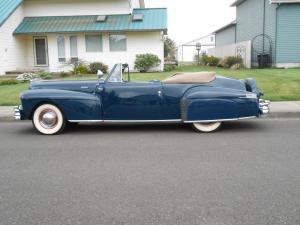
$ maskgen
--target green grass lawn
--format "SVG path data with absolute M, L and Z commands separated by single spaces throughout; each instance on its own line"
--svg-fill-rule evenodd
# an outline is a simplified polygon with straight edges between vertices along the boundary
M 173 74 L 177 72 L 186 72 L 209 71 L 216 71 L 218 75 L 222 75 L 235 78 L 240 79 L 251 77 L 256 79 L 259 86 L 265 93 L 265 98 L 274 101 L 281 101 L 300 100 L 300 68 L 290 69 L 246 69 L 234 71 L 221 68 L 197 66 L 183 66 L 172 72 L 148 73 L 132 73 L 131 77 L 133 81 L 145 81 L 157 79 L 162 80 Z M 8 85 L 0 86 L 0 105 L 15 105 L 19 104 L 19 94 L 24 90 L 28 89 L 28 84 L 21 83 L 23 84 L 12 85 Z M 95 76 L 87 76 L 77 77 L 74 79 L 91 79 L 96 78 L 96 74 Z

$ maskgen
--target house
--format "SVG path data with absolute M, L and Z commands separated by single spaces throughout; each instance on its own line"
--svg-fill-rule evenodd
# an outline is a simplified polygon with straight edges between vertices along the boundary
M 52 72 L 68 71 L 71 69 L 66 62 L 80 59 L 87 62 L 101 61 L 111 67 L 118 62 L 127 62 L 133 70 L 136 54 L 151 53 L 157 55 L 164 62 L 163 36 L 167 33 L 167 10 L 163 8 L 145 8 L 144 0 L 21 0 L 0 0 L 0 74 L 4 74 L 10 71 L 46 70 Z M 163 62 L 156 70 L 163 70 Z
M 215 35 L 213 34 L 208 34 L 210 35 L 203 36 L 190 41 L 178 46 L 178 61 L 184 64 L 186 64 L 193 63 L 195 60 L 195 55 L 197 55 L 197 52 L 196 45 L 199 44 L 201 45 L 201 49 L 200 54 L 207 53 L 207 50 L 210 48 L 215 47 Z
M 234 43 L 236 43 L 236 20 L 233 21 L 220 28 L 214 32 L 215 36 L 215 38 L 216 46 L 222 46 Z
M 221 55 L 250 55 L 250 62 L 251 66 L 257 66 L 263 63 L 268 66 L 285 67 L 296 67 L 300 66 L 300 0 L 237 0 L 231 6 L 236 8 L 236 20 L 216 31 L 215 30 L 216 40 L 216 49 L 211 51 L 212 54 Z

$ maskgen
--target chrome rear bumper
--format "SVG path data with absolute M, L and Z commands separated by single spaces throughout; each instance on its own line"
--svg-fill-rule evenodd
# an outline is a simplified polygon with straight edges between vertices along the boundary
M 261 99 L 259 101 L 259 106 L 261 113 L 262 114 L 264 115 L 269 113 L 270 111 L 270 101 Z
M 14 118 L 17 120 L 21 120 L 21 114 L 22 106 L 16 106 L 14 109 Z

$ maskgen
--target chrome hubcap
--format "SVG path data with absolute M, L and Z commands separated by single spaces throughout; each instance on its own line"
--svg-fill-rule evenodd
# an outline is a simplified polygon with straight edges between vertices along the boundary
M 56 126 L 58 122 L 58 118 L 56 112 L 52 110 L 48 109 L 42 112 L 39 117 L 39 122 L 42 127 L 46 129 L 52 129 Z

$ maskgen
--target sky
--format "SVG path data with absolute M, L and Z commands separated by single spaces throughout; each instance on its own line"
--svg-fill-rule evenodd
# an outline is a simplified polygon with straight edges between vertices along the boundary
M 235 1 L 233 0 L 186 0 L 182 1 L 178 0 L 145 0 L 146 7 L 149 8 L 164 7 L 168 8 L 168 35 L 171 39 L 175 40 L 178 45 L 185 43 L 198 38 L 209 34 L 221 27 L 230 23 L 235 19 L 235 8 L 229 5 Z

